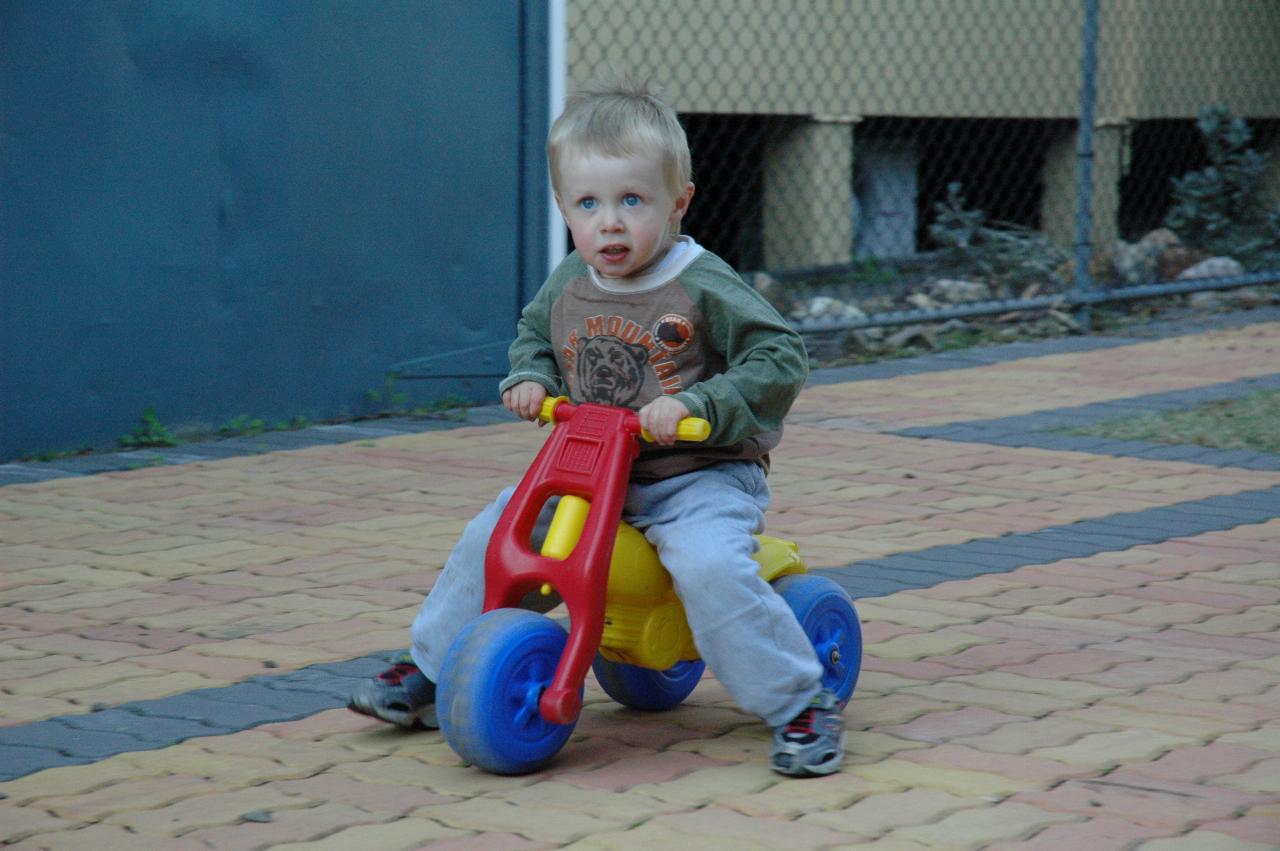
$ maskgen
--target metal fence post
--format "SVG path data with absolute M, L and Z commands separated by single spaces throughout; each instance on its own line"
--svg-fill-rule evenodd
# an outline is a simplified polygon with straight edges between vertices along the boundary
M 1094 127 L 1094 118 L 1097 83 L 1097 52 L 1099 0 L 1082 0 L 1084 15 L 1082 38 L 1080 110 L 1077 138 L 1077 189 L 1074 254 L 1074 295 L 1081 298 L 1094 287 L 1089 271 L 1092 245 L 1091 241 L 1093 188 L 1092 184 Z M 1091 307 L 1087 301 L 1080 301 L 1076 319 L 1086 327 L 1090 319 Z

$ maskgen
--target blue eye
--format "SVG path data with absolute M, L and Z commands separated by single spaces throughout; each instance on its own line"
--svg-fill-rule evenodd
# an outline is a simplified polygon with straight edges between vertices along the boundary
M 623 202 L 624 206 L 631 207 L 639 206 L 641 202 L 641 198 L 637 195 L 633 194 L 624 195 Z
M 584 210 L 593 210 L 597 205 L 596 199 L 588 197 L 580 200 L 578 205 Z

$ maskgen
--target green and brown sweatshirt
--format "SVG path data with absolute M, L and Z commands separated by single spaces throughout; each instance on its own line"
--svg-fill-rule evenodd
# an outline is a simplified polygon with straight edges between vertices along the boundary
M 696 416 L 711 421 L 710 439 L 700 444 L 680 443 L 673 447 L 645 446 L 633 469 L 632 479 L 656 481 L 727 459 L 753 460 L 768 468 L 768 453 L 779 442 L 783 419 L 807 378 L 808 358 L 800 337 L 765 299 L 748 286 L 725 262 L 687 237 L 679 237 L 668 255 L 650 272 L 626 279 L 599 276 L 575 252 L 561 262 L 523 312 L 509 354 L 512 370 L 499 386 L 501 392 L 525 380 L 541 383 L 550 393 L 568 395 L 574 403 L 593 402 L 639 409 L 661 394 L 674 396 Z

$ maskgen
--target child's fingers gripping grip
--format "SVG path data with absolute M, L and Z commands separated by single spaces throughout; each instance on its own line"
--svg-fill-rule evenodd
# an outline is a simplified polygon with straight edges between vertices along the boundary
M 568 396 L 560 396 L 552 397 L 548 396 L 543 401 L 537 417 L 542 423 L 555 424 L 555 410 L 561 402 L 569 402 Z
M 700 442 L 708 438 L 712 427 L 707 419 L 694 417 L 686 417 L 678 422 L 676 434 L 677 441 Z M 646 442 L 653 442 L 655 438 L 646 430 L 642 430 L 641 435 Z

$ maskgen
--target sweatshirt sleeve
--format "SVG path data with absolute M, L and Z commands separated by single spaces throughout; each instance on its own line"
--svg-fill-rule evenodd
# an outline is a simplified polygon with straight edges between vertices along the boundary
M 523 311 L 517 325 L 517 334 L 508 351 L 511 368 L 509 374 L 499 384 L 499 394 L 522 381 L 536 381 L 554 395 L 564 392 L 564 386 L 551 341 L 551 311 L 566 283 L 576 274 L 580 274 L 585 267 L 575 251 L 556 268 Z
M 713 426 L 708 442 L 713 445 L 729 445 L 765 432 L 777 431 L 808 377 L 808 354 L 799 335 L 769 303 L 717 258 L 705 278 L 692 276 L 686 285 L 702 312 L 713 339 L 713 345 L 727 361 L 725 371 L 693 385 L 675 396 L 696 416 L 707 418 Z

